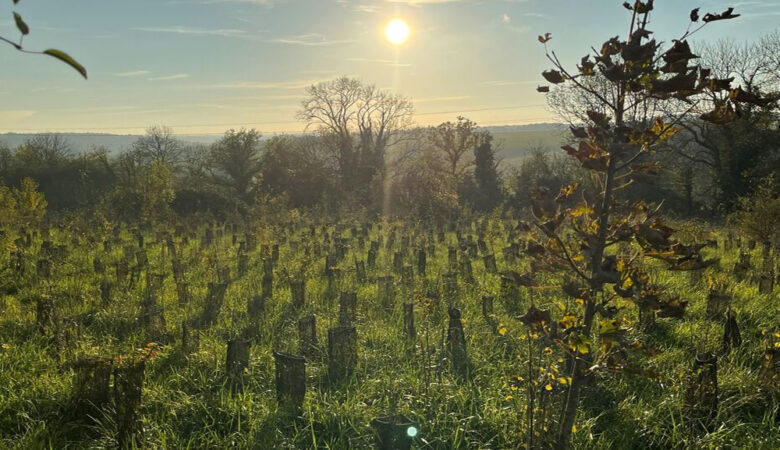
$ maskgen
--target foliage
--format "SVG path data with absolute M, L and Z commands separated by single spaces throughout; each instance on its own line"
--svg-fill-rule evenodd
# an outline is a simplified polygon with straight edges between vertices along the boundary
M 735 220 L 741 229 L 744 236 L 769 245 L 776 245 L 780 240 L 780 205 L 780 196 L 778 188 L 778 182 L 772 175 L 762 180 L 753 197 L 744 197 L 740 199 L 740 209 L 735 216 Z
M 295 208 L 312 207 L 323 202 L 328 195 L 335 196 L 337 187 L 336 182 L 338 171 L 327 157 L 321 143 L 315 138 L 309 137 L 276 136 L 268 140 L 265 144 L 261 162 L 261 180 L 262 190 L 269 195 L 282 195 L 287 197 L 290 206 Z
M 640 178 L 660 171 L 659 165 L 646 159 L 679 132 L 679 125 L 708 93 L 729 92 L 729 96 L 700 117 L 711 123 L 728 123 L 736 117 L 735 105 L 743 103 L 763 105 L 765 100 L 730 84 L 731 80 L 716 79 L 710 70 L 691 63 L 699 57 L 692 53 L 687 39 L 708 23 L 735 17 L 732 8 L 720 15 L 706 14 L 703 25 L 692 28 L 699 20 L 698 8 L 690 13 L 691 27 L 664 50 L 647 27 L 654 3 L 638 1 L 624 4 L 631 14 L 628 38 L 613 37 L 581 60 L 576 72 L 567 70 L 554 52 L 547 50 L 550 34 L 539 37 L 554 68 L 541 74 L 552 84 L 572 83 L 576 88 L 592 97 L 600 107 L 585 110 L 586 124 L 571 129 L 575 143 L 562 148 L 592 174 L 597 189 L 577 192 L 581 187 L 578 183 L 562 188 L 558 193 L 538 188 L 533 196 L 532 210 L 538 232 L 533 246 L 529 243 L 528 252 L 535 258 L 537 270 L 564 271 L 570 279 L 563 283 L 563 289 L 583 306 L 572 311 L 574 325 L 556 329 L 552 328 L 549 314 L 533 307 L 526 313 L 524 322 L 547 335 L 568 353 L 571 369 L 556 442 L 558 448 L 568 448 L 581 396 L 589 374 L 599 369 L 614 371 L 627 370 L 631 365 L 627 355 L 631 349 L 622 338 L 625 328 L 615 310 L 619 297 L 636 303 L 640 310 L 663 317 L 682 317 L 686 303 L 676 298 L 662 298 L 663 289 L 652 284 L 640 264 L 647 257 L 661 259 L 672 270 L 700 270 L 715 262 L 703 259 L 698 252 L 704 245 L 683 245 L 672 238 L 674 231 L 657 216 L 657 209 L 641 201 L 627 204 L 620 201 L 618 192 Z M 665 103 L 679 100 L 689 106 L 679 111 L 643 120 L 636 120 L 647 101 Z M 586 81 L 598 74 L 607 86 L 601 92 Z M 635 240 L 639 248 L 629 249 L 625 245 Z M 609 251 L 622 243 L 624 250 L 616 253 Z M 598 350 L 593 344 L 597 336 L 601 344 Z M 594 334 L 594 325 L 598 325 L 598 333 Z
M 68 140 L 62 136 L 54 134 L 42 134 L 26 142 L 15 150 L 0 147 L 0 176 L 8 186 L 20 186 L 24 178 L 31 178 L 36 182 L 49 203 L 50 212 L 59 213 L 70 210 L 94 208 L 100 201 L 103 195 L 113 187 L 115 178 L 107 152 L 102 149 L 97 149 L 81 154 L 74 153 Z
M 43 194 L 38 191 L 38 187 L 34 180 L 26 178 L 21 181 L 21 187 L 11 189 L 5 186 L 0 186 L 0 223 L 4 226 L 23 229 L 31 229 L 41 224 L 47 209 L 47 202 Z
M 0 36 L 0 41 L 8 44 L 17 50 L 24 53 L 47 55 L 61 61 L 74 69 L 86 79 L 87 77 L 87 71 L 82 65 L 68 54 L 58 49 L 49 49 L 42 51 L 31 51 L 24 48 L 22 44 L 24 39 L 30 32 L 30 28 L 19 13 L 14 10 L 13 16 L 16 27 L 20 34 L 17 42 L 7 38 Z M 15 6 L 22 0 L 12 0 Z
M 120 156 L 116 164 L 117 184 L 113 191 L 103 199 L 102 207 L 108 216 L 124 222 L 148 224 L 147 225 L 169 220 L 171 215 L 171 205 L 175 197 L 173 185 L 173 170 L 169 165 L 155 161 L 147 164 L 145 156 L 136 151 L 131 151 Z
M 261 134 L 255 129 L 248 130 L 242 129 L 237 131 L 232 129 L 227 131 L 223 137 L 212 146 L 209 158 L 210 165 L 209 169 L 213 182 L 217 187 L 227 189 L 232 197 L 246 204 L 250 204 L 256 192 L 259 182 L 257 178 L 261 171 L 260 158 L 260 146 Z
M 519 167 L 511 169 L 507 180 L 508 188 L 511 193 L 510 204 L 519 209 L 531 207 L 531 194 L 535 188 L 544 188 L 551 192 L 556 192 L 582 178 L 578 166 L 563 155 L 552 154 L 540 148 L 530 149 L 531 156 L 525 159 Z

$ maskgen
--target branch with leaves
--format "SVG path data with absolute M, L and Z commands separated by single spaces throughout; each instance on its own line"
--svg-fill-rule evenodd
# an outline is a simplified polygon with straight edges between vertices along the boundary
M 701 270 L 716 262 L 703 259 L 700 252 L 704 244 L 683 244 L 674 238 L 675 231 L 658 216 L 659 207 L 639 201 L 630 204 L 620 199 L 619 192 L 633 183 L 641 182 L 658 174 L 664 168 L 656 162 L 643 160 L 643 156 L 670 149 L 670 140 L 693 115 L 696 106 L 719 92 L 724 100 L 699 116 L 700 120 L 716 124 L 726 123 L 740 116 L 742 103 L 762 106 L 772 101 L 740 86 L 732 87 L 733 78 L 721 79 L 712 76 L 712 71 L 694 62 L 700 58 L 692 52 L 687 39 L 712 22 L 737 18 L 732 7 L 719 14 L 710 13 L 700 17 L 698 8 L 689 13 L 690 24 L 681 37 L 664 46 L 647 27 L 655 5 L 653 0 L 624 2 L 631 16 L 626 38 L 612 37 L 581 59 L 575 70 L 566 69 L 556 53 L 547 47 L 553 36 L 549 33 L 538 37 L 553 68 L 541 74 L 552 85 L 566 85 L 588 98 L 588 107 L 579 115 L 585 123 L 570 126 L 574 144 L 561 147 L 592 175 L 594 187 L 576 184 L 562 188 L 558 195 L 540 187 L 532 195 L 532 210 L 538 231 L 530 236 L 527 252 L 532 258 L 532 269 L 564 274 L 562 291 L 582 306 L 582 312 L 566 307 L 564 318 L 555 326 L 549 312 L 532 308 L 520 319 L 532 329 L 545 329 L 549 337 L 576 352 L 563 352 L 570 359 L 571 377 L 563 404 L 556 447 L 567 448 L 579 403 L 580 393 L 589 373 L 596 371 L 642 373 L 626 358 L 633 348 L 621 338 L 628 328 L 615 301 L 620 298 L 633 302 L 644 314 L 678 318 L 684 315 L 686 302 L 668 294 L 664 288 L 650 283 L 642 262 L 648 258 L 662 261 L 673 271 Z M 641 104 L 651 104 L 658 116 L 638 120 L 630 111 Z M 655 106 L 679 101 L 686 106 L 673 114 Z M 537 91 L 551 93 L 550 86 L 540 86 Z M 601 84 L 591 82 L 597 76 Z
M 30 34 L 30 29 L 28 25 L 17 11 L 13 11 L 13 16 L 16 27 L 20 34 L 17 42 L 6 37 L 0 36 L 0 42 L 6 43 L 22 53 L 32 54 L 47 55 L 63 62 L 73 68 L 82 76 L 87 80 L 87 71 L 83 66 L 66 52 L 56 49 L 49 49 L 41 51 L 31 51 L 23 47 L 24 37 Z M 12 0 L 15 6 L 22 0 Z

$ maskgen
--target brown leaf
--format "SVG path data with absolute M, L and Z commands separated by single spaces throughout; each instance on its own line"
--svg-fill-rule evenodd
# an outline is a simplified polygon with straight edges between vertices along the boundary
M 600 126 L 606 126 L 611 119 L 606 114 L 602 113 L 592 110 L 587 110 L 586 113 L 588 117 L 595 125 Z
M 672 47 L 664 53 L 663 58 L 667 63 L 674 63 L 683 60 L 687 61 L 691 59 L 699 58 L 697 55 L 693 54 L 687 41 L 675 41 Z
M 698 22 L 699 18 L 699 12 L 700 8 L 694 8 L 690 13 L 690 18 L 691 22 Z
M 734 109 L 730 102 L 726 102 L 716 106 L 712 111 L 705 113 L 700 116 L 701 119 L 708 122 L 719 125 L 729 123 L 737 119 L 739 115 Z
M 555 84 L 559 84 L 564 82 L 565 78 L 562 73 L 556 70 L 549 70 L 542 73 L 543 77 L 549 82 Z
M 644 14 L 648 13 L 653 10 L 653 8 L 654 0 L 648 0 L 646 3 L 639 0 L 637 0 L 634 6 L 634 10 L 639 14 Z
M 720 14 L 716 14 L 708 13 L 703 17 L 703 22 L 707 23 L 720 20 L 726 20 L 735 18 L 740 16 L 740 14 L 733 14 L 734 8 L 730 6 L 727 10 Z
M 759 96 L 747 91 L 745 91 L 740 87 L 737 88 L 730 91 L 729 96 L 733 101 L 740 102 L 749 103 L 761 107 L 765 107 L 772 103 L 772 99 L 760 98 Z
M 602 46 L 601 53 L 602 56 L 608 56 L 617 55 L 620 51 L 621 47 L 620 42 L 618 37 L 616 36 L 604 42 Z
M 551 322 L 551 316 L 549 310 L 541 310 L 535 307 L 536 306 L 531 306 L 525 314 L 519 318 L 520 321 L 533 329 L 539 329 L 543 327 Z
M 581 139 L 586 139 L 589 137 L 585 128 L 583 127 L 573 127 L 573 125 L 570 129 L 574 137 Z
M 706 80 L 706 86 L 710 91 L 715 92 L 726 90 L 730 90 L 731 88 L 730 84 L 734 81 L 734 76 L 726 79 L 710 79 Z

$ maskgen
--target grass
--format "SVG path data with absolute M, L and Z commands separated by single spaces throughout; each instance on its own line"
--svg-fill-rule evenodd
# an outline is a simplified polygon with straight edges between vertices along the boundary
M 505 336 L 498 335 L 482 318 L 480 297 L 500 294 L 499 276 L 486 273 L 479 258 L 473 260 L 475 285 L 459 281 L 457 296 L 428 309 L 420 300 L 422 291 L 436 289 L 439 276 L 447 270 L 447 246 L 456 244 L 456 233 L 447 233 L 445 242 L 436 244 L 436 256 L 428 255 L 428 273 L 408 289 L 397 281 L 394 311 L 386 312 L 378 307 L 376 283 L 360 283 L 355 280 L 353 258 L 364 259 L 370 242 L 381 234 L 386 244 L 391 226 L 403 227 L 403 223 L 384 224 L 381 232 L 374 226 L 362 251 L 353 239 L 341 268 L 344 275 L 336 290 L 355 290 L 358 294 L 358 364 L 350 378 L 339 381 L 330 380 L 327 371 L 327 329 L 338 324 L 338 302 L 323 276 L 325 252 L 316 257 L 313 242 L 323 242 L 320 230 L 313 239 L 302 219 L 293 227 L 262 229 L 246 275 L 236 276 L 236 248 L 227 232 L 211 246 L 202 247 L 196 237 L 185 246 L 184 258 L 193 301 L 180 307 L 168 257 L 150 234 L 145 240 L 150 272 L 168 274 L 157 299 L 164 311 L 168 337 L 147 363 L 140 413 L 141 430 L 133 444 L 140 448 L 371 448 L 376 440 L 369 422 L 392 411 L 410 418 L 420 430 L 414 448 L 521 448 L 527 441 L 527 383 L 512 391 L 509 381 L 518 374 L 528 379 L 528 348 L 533 349 L 534 364 L 549 368 L 560 355 L 544 353 L 544 341 L 528 342 L 524 325 L 504 311 L 501 301 L 496 300 L 497 321 L 509 330 Z M 139 315 L 144 283 L 140 280 L 135 287 L 115 288 L 109 306 L 102 308 L 99 288 L 102 276 L 92 271 L 92 259 L 99 254 L 107 267 L 123 258 L 124 246 L 135 242 L 126 230 L 108 254 L 101 247 L 105 236 L 96 229 L 80 235 L 78 246 L 70 243 L 74 234 L 69 228 L 52 231 L 54 243 L 69 243 L 66 258 L 53 266 L 52 277 L 42 280 L 34 275 L 42 237 L 35 236 L 33 246 L 25 250 L 26 274 L 5 277 L 6 285 L 16 285 L 0 302 L 0 440 L 7 448 L 97 448 L 117 446 L 118 428 L 111 405 L 87 418 L 73 414 L 71 396 L 73 373 L 68 362 L 85 355 L 116 356 L 138 354 L 147 344 Z M 659 353 L 637 357 L 636 363 L 660 374 L 657 379 L 631 374 L 601 374 L 587 387 L 572 442 L 574 448 L 780 448 L 780 429 L 777 425 L 778 390 L 761 379 L 764 333 L 780 330 L 777 295 L 759 295 L 754 284 L 732 282 L 730 290 L 742 333 L 743 345 L 719 360 L 720 406 L 715 426 L 707 433 L 693 433 L 683 403 L 686 375 L 691 372 L 693 350 L 717 350 L 723 326 L 705 318 L 705 287 L 690 283 L 688 275 L 658 272 L 657 279 L 690 303 L 685 319 L 660 319 L 653 333 L 629 332 Z M 297 319 L 310 312 L 317 316 L 318 349 L 306 365 L 307 393 L 300 415 L 289 415 L 276 406 L 273 351 L 298 352 Z M 250 325 L 246 312 L 247 299 L 260 291 L 262 272 L 261 245 L 280 243 L 280 257 L 275 269 L 274 293 L 252 338 L 250 363 L 238 386 L 225 374 L 226 340 L 243 336 Z M 181 324 L 201 312 L 208 282 L 216 279 L 216 265 L 229 265 L 233 277 L 216 323 L 201 333 L 199 352 L 186 355 L 179 346 Z M 471 372 L 466 380 L 453 373 L 445 348 L 447 322 L 445 306 L 450 302 L 462 310 Z M 52 294 L 60 324 L 66 317 L 81 327 L 61 327 L 72 335 L 68 343 L 56 343 L 50 326 L 42 335 L 35 324 L 37 294 Z M 408 226 L 396 234 L 395 249 L 381 247 L 376 268 L 368 271 L 369 278 L 392 273 L 393 254 L 407 235 L 415 243 L 427 236 L 420 227 Z M 542 442 L 553 433 L 563 389 L 545 395 L 540 385 L 535 392 L 549 419 L 538 424 L 536 442 Z M 520 257 L 512 268 L 500 257 L 509 225 L 493 219 L 487 241 L 501 269 L 527 270 L 528 261 Z M 293 311 L 287 280 L 299 272 L 305 273 L 307 304 L 304 311 Z M 417 340 L 411 341 L 403 335 L 401 303 L 417 298 L 415 313 Z M 558 288 L 533 293 L 534 304 L 561 314 L 555 305 L 568 301 Z M 719 256 L 725 274 L 735 262 L 738 253 L 709 249 L 710 256 Z M 532 296 L 522 287 L 519 300 L 525 310 Z M 634 318 L 637 311 L 628 305 L 621 313 Z M 541 278 L 544 286 L 556 286 L 556 278 Z M 411 244 L 405 262 L 415 264 Z

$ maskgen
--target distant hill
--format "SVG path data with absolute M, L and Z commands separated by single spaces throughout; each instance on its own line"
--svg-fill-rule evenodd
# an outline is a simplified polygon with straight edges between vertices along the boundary
M 544 129 L 540 128 L 520 129 L 503 129 L 506 127 L 496 127 L 490 130 L 494 137 L 494 141 L 499 150 L 498 154 L 505 166 L 516 166 L 520 164 L 524 158 L 536 151 L 559 151 L 565 137 L 564 133 L 565 129 L 562 125 L 554 125 Z
M 62 136 L 72 145 L 74 152 L 79 153 L 88 151 L 94 148 L 104 147 L 108 150 L 110 154 L 117 154 L 131 147 L 132 143 L 140 136 L 136 135 L 121 135 L 90 133 L 58 133 Z M 36 135 L 34 134 L 27 134 L 7 133 L 5 134 L 0 134 L 0 143 L 8 146 L 14 148 L 22 144 Z M 219 136 L 187 135 L 176 136 L 183 141 L 190 143 L 199 143 L 210 144 L 217 140 Z
M 484 127 L 494 135 L 494 141 L 500 151 L 499 156 L 503 159 L 504 165 L 517 165 L 533 150 L 541 149 L 556 150 L 560 147 L 565 127 L 559 124 L 534 124 L 530 125 L 517 125 Z M 74 152 L 79 153 L 88 151 L 94 148 L 104 147 L 112 154 L 117 154 L 131 147 L 133 142 L 140 136 L 136 135 L 122 135 L 91 133 L 59 133 L 71 143 Z M 14 148 L 35 136 L 35 134 L 7 133 L 0 135 L 0 143 Z M 216 141 L 220 136 L 208 135 L 177 135 L 179 139 L 188 143 L 210 144 Z

